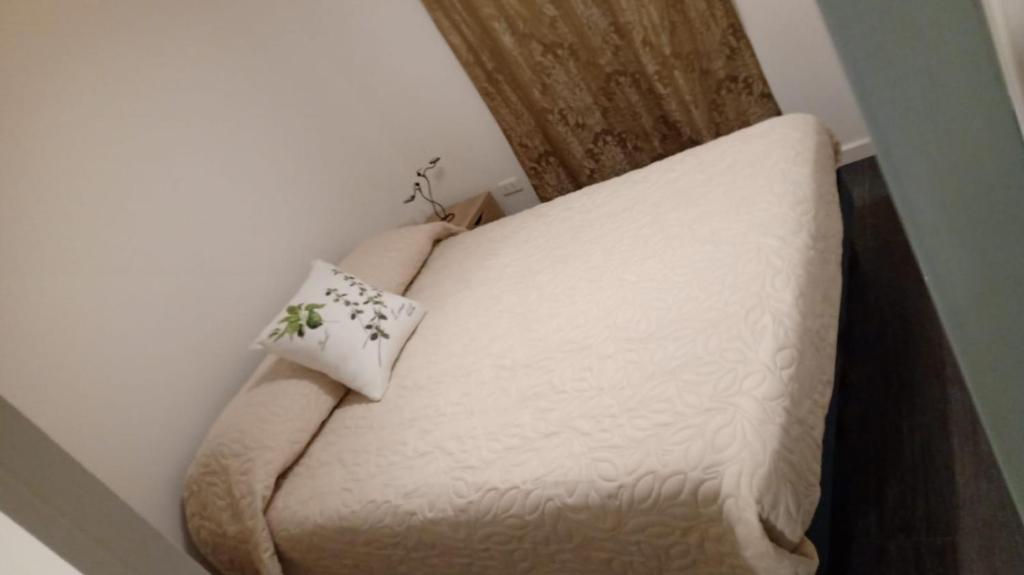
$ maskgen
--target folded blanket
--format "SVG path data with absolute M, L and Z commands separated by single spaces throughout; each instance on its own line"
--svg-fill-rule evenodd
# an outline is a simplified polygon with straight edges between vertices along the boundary
M 319 428 L 348 390 L 322 374 L 269 355 L 221 414 L 204 440 L 187 474 L 184 496 L 186 520 L 191 537 L 200 551 L 222 572 L 272 575 L 282 573 L 264 516 L 277 480 L 300 456 Z M 436 242 L 464 230 L 442 222 L 393 229 L 363 242 L 338 266 L 376 287 L 395 293 L 403 293 L 423 264 Z

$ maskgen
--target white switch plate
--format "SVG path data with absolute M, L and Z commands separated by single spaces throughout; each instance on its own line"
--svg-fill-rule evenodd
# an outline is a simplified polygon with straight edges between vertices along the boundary
M 503 197 L 511 196 L 521 192 L 525 189 L 520 183 L 517 177 L 512 177 L 501 181 L 497 185 L 497 192 Z
M 500 181 L 492 191 L 492 194 L 505 213 L 509 215 L 537 205 L 539 201 L 532 188 L 529 184 L 518 177 L 510 177 Z

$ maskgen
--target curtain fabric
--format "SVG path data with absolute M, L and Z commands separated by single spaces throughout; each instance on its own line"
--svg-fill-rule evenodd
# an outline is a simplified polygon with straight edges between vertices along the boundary
M 780 113 L 732 4 L 727 0 L 423 0 L 424 5 L 489 107 L 543 201 L 623 173 Z

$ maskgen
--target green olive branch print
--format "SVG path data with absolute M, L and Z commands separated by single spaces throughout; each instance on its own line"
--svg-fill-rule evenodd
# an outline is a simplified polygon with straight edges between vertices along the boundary
M 278 322 L 279 326 L 272 330 L 268 337 L 273 343 L 287 336 L 291 339 L 295 337 L 304 338 L 307 330 L 315 330 L 323 326 L 324 322 L 322 315 L 318 311 L 327 305 L 322 303 L 300 303 L 287 306 L 285 314 Z M 322 350 L 329 336 L 325 327 L 324 329 L 324 339 L 319 343 Z
M 343 291 L 337 288 L 327 288 L 325 295 L 331 298 L 333 302 L 340 303 L 349 308 L 349 320 L 360 322 L 366 336 L 364 340 L 363 347 L 372 342 L 377 342 L 378 362 L 382 364 L 382 349 L 383 341 L 391 338 L 383 322 L 388 321 L 387 307 L 383 300 L 383 291 L 369 286 L 351 275 L 334 268 L 333 273 L 340 276 L 354 292 L 347 290 Z
M 351 321 L 358 322 L 365 335 L 363 349 L 372 342 L 377 342 L 378 363 L 382 365 L 382 344 L 391 337 L 386 328 L 390 319 L 398 319 L 405 308 L 405 303 L 397 311 L 388 308 L 383 299 L 384 291 L 369 286 L 356 278 L 335 268 L 331 272 L 336 276 L 340 276 L 347 287 L 328 287 L 323 294 L 329 299 L 329 303 L 298 303 L 287 306 L 283 317 L 278 320 L 278 324 L 267 337 L 272 342 L 276 342 L 287 336 L 290 340 L 295 337 L 304 338 L 306 333 L 323 327 L 323 338 L 318 342 L 320 349 L 324 350 L 330 335 L 325 325 L 325 321 L 319 310 L 324 308 L 329 304 L 343 304 Z

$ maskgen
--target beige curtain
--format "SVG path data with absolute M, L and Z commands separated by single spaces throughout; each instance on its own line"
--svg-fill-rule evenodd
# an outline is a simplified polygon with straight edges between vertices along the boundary
M 422 0 L 502 128 L 541 199 L 548 200 L 620 174 L 780 113 L 730 0 Z

